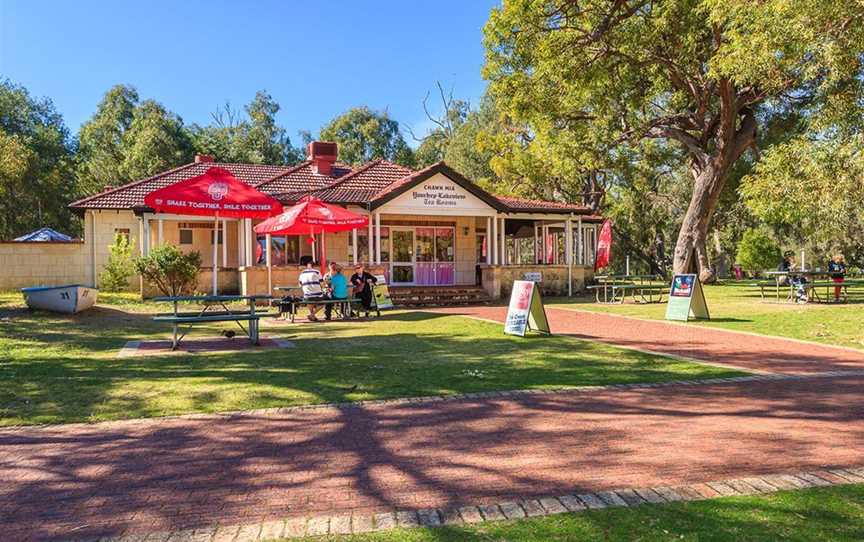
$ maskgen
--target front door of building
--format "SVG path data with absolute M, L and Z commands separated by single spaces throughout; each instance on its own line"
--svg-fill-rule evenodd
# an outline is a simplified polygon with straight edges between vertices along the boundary
M 415 233 L 413 228 L 391 228 L 391 280 L 394 285 L 409 285 L 415 283 L 415 253 L 414 249 L 415 239 Z
M 416 231 L 415 270 L 415 284 L 427 286 L 438 285 L 452 285 L 455 281 L 455 229 L 451 227 L 417 227 Z

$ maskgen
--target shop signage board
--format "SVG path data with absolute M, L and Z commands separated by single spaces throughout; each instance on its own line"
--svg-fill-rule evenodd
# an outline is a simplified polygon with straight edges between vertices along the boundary
M 467 190 L 442 174 L 437 174 L 413 187 L 386 204 L 386 208 L 389 212 L 409 214 L 436 215 L 468 215 L 485 216 L 496 212 L 489 205 Z
M 525 272 L 523 275 L 523 280 L 527 281 L 531 281 L 539 283 L 542 282 L 542 272 Z
M 702 319 L 710 319 L 703 289 L 697 275 L 693 274 L 681 274 L 673 276 L 666 313 L 666 320 L 687 321 L 691 318 Z
M 504 329 L 506 334 L 524 336 L 528 330 L 532 330 L 547 334 L 551 333 L 542 300 L 539 287 L 536 282 L 525 280 L 514 281 Z
M 390 296 L 389 287 L 386 282 L 386 277 L 383 275 L 376 275 L 377 282 L 373 289 L 373 297 L 375 304 L 378 309 L 390 309 L 394 307 Z

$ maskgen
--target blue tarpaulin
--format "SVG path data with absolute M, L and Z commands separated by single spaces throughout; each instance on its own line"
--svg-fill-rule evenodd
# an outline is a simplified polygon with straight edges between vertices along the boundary
M 15 238 L 15 241 L 26 242 L 46 242 L 53 241 L 57 242 L 72 241 L 73 239 L 69 236 L 56 231 L 48 227 L 44 227 L 19 237 Z

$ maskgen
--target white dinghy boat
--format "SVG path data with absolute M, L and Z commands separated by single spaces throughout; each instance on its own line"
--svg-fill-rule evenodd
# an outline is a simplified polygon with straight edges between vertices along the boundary
M 61 286 L 31 287 L 21 289 L 27 305 L 32 309 L 36 309 L 69 314 L 79 313 L 92 307 L 96 301 L 98 289 L 88 287 L 80 285 L 65 285 Z

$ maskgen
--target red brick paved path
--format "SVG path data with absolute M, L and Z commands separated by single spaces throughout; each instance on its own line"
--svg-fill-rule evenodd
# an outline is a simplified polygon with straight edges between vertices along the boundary
M 306 514 L 440 507 L 462 503 L 478 504 L 514 498 L 628 487 L 685 483 L 864 463 L 864 375 L 829 377 L 556 394 L 280 411 L 216 419 L 188 418 L 3 430 L 0 434 L 0 539 L 14 540 L 80 537 L 182 529 L 217 524 L 238 524 Z M 819 351 L 819 365 L 852 369 L 851 351 Z M 784 341 L 789 358 L 805 358 L 807 346 Z M 553 329 L 561 330 L 558 311 L 553 311 Z M 668 333 L 664 340 L 673 345 L 676 334 Z
M 547 314 L 552 332 L 581 338 L 606 342 L 626 347 L 664 353 L 717 363 L 724 363 L 748 369 L 787 374 L 804 374 L 843 370 L 864 369 L 864 351 L 859 351 L 711 328 L 697 325 L 685 325 L 617 316 L 608 314 L 552 308 L 546 307 Z M 459 314 L 504 322 L 507 307 L 482 306 L 439 309 L 435 311 L 451 314 Z

